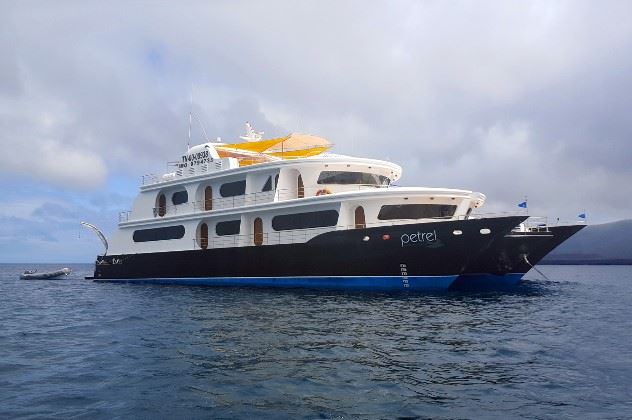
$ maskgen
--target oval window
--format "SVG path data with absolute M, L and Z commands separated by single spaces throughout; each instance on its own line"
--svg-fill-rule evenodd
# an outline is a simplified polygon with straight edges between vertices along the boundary
M 462 235 L 463 232 L 460 230 L 454 230 L 453 233 L 453 235 L 457 236 Z
M 480 233 L 483 235 L 487 235 L 491 233 L 491 230 L 487 228 L 484 228 L 480 230 Z
M 185 190 L 181 191 L 178 191 L 172 194 L 172 203 L 175 205 L 183 204 L 188 202 L 188 192 Z

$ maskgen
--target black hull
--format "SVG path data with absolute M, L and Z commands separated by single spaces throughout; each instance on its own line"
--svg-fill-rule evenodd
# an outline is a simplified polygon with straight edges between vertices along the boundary
M 486 285 L 493 287 L 504 284 L 513 285 L 520 281 L 523 275 L 539 262 L 554 249 L 573 235 L 586 226 L 584 225 L 549 227 L 547 231 L 533 232 L 513 232 L 499 239 L 480 255 L 478 259 L 467 267 L 466 271 L 453 283 L 452 287 L 456 288 L 473 286 L 477 287 Z
M 383 277 L 397 280 L 397 287 L 401 287 L 402 281 L 418 277 L 443 278 L 450 283 L 492 245 L 499 235 L 503 236 L 523 220 L 522 216 L 460 221 L 448 221 L 329 232 L 316 237 L 306 243 L 225 248 L 140 254 L 114 255 L 99 258 L 95 267 L 94 280 L 167 279 L 170 283 L 187 282 L 197 284 L 203 279 L 208 279 L 208 284 L 236 284 L 234 279 L 303 278 L 301 282 L 293 281 L 285 284 L 314 286 L 318 287 L 315 278 L 326 278 L 325 287 L 335 287 L 336 279 L 346 277 L 362 278 L 362 288 L 371 288 L 371 281 L 366 279 Z M 250 280 L 241 284 L 283 285 L 283 282 L 272 283 L 268 280 Z M 486 235 L 479 233 L 485 227 L 493 233 Z M 455 235 L 454 230 L 460 230 L 463 234 Z M 344 287 L 349 287 L 350 282 L 346 282 Z

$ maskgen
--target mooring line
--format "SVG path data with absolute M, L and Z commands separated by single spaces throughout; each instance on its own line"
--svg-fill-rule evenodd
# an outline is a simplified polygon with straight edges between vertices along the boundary
M 527 254 L 523 254 L 523 257 L 526 263 L 533 269 L 537 272 L 548 281 L 551 281 L 548 277 L 533 265 L 531 264 L 527 258 Z

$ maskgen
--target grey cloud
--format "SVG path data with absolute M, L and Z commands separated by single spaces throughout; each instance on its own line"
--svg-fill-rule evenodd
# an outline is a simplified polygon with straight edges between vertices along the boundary
M 152 2 L 55 4 L 22 2 L 10 8 L 3 18 L 13 29 L 0 44 L 0 51 L 7 60 L 0 68 L 0 75 L 8 74 L 0 91 L 0 146 L 9 149 L 17 137 L 39 148 L 38 138 L 50 138 L 66 150 L 101 159 L 107 172 L 139 175 L 179 155 L 186 143 L 189 89 L 194 86 L 194 108 L 210 136 L 235 141 L 247 119 L 269 136 L 302 130 L 330 138 L 338 151 L 392 159 L 404 166 L 404 184 L 473 188 L 488 193 L 490 207 L 512 210 L 525 193 L 544 214 L 573 214 L 578 207 L 588 207 L 605 219 L 631 217 L 620 197 L 632 195 L 629 153 L 632 131 L 629 120 L 632 56 L 632 6 L 625 2 L 557 2 L 520 3 L 362 2 L 305 2 L 225 3 L 189 2 L 184 7 Z M 32 176 L 76 187 L 63 173 L 55 178 L 41 173 Z M 86 186 L 101 185 L 106 174 L 95 172 L 86 177 Z M 193 139 L 201 139 L 200 127 L 194 122 Z M 4 164 L 1 170 L 16 170 Z
M 93 261 L 95 255 L 102 252 L 102 245 L 92 232 L 81 228 L 79 222 L 85 220 L 95 224 L 109 237 L 115 231 L 118 212 L 126 208 L 131 203 L 131 197 L 125 197 L 115 194 L 100 193 L 83 197 L 84 193 L 68 194 L 53 189 L 44 200 L 34 205 L 21 205 L 22 211 L 14 211 L 15 215 L 0 214 L 0 262 L 44 262 L 48 261 L 85 262 Z M 33 196 L 26 199 L 32 200 Z

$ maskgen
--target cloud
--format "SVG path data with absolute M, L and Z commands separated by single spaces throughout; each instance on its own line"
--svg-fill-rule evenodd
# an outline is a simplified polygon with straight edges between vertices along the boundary
M 117 216 L 122 203 L 130 203 L 132 197 L 122 197 L 115 194 L 102 194 L 70 193 L 55 189 L 47 191 L 39 190 L 37 196 L 25 198 L 17 194 L 10 194 L 3 203 L 0 213 L 0 262 L 88 262 L 93 261 L 96 255 L 103 252 L 101 243 L 91 232 L 82 229 L 79 222 L 85 220 L 95 223 L 109 237 L 116 228 Z
M 0 174 L 14 174 L 71 191 L 110 189 L 112 176 L 135 177 L 153 171 L 165 171 L 165 161 L 177 159 L 187 145 L 189 94 L 193 85 L 194 110 L 209 138 L 236 140 L 247 120 L 271 137 L 298 130 L 327 137 L 336 145 L 335 152 L 391 159 L 404 167 L 403 184 L 470 188 L 488 194 L 488 209 L 510 210 L 527 194 L 536 211 L 553 215 L 575 214 L 577 208 L 586 208 L 601 221 L 632 217 L 622 198 L 632 195 L 630 149 L 632 138 L 632 120 L 627 115 L 632 107 L 632 5 L 626 2 L 538 1 L 521 3 L 363 2 L 192 2 L 183 6 L 149 2 L 83 2 L 74 5 L 22 2 L 5 3 L 0 20 L 0 129 Z M 194 144 L 206 136 L 195 118 L 191 133 Z

